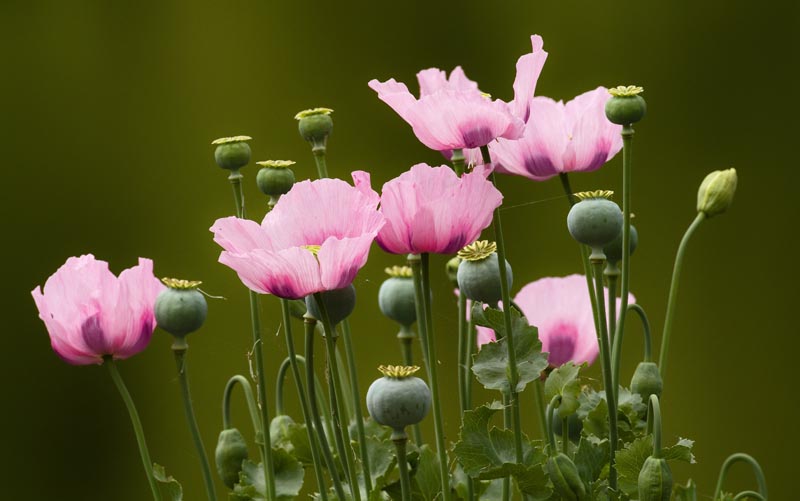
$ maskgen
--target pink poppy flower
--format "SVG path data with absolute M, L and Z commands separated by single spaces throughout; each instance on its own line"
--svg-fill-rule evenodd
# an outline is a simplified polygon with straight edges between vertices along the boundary
M 357 172 L 352 174 L 358 185 L 354 187 L 339 179 L 322 179 L 297 183 L 275 206 L 265 217 L 261 224 L 250 220 L 230 217 L 217 220 L 211 228 L 215 241 L 224 249 L 218 261 L 235 270 L 244 284 L 253 291 L 289 299 L 298 299 L 317 292 L 339 289 L 351 284 L 357 272 L 366 262 L 371 244 L 384 224 L 384 217 L 377 209 L 380 196 L 369 187 L 369 173 Z
M 550 366 L 557 367 L 569 361 L 579 364 L 586 363 L 591 364 L 596 358 L 599 352 L 593 314 L 589 297 L 585 276 L 575 274 L 565 277 L 550 277 L 541 279 L 525 285 L 514 298 L 514 303 L 518 305 L 530 324 L 537 327 L 543 351 L 549 353 Z M 478 327 L 478 346 L 495 340 L 494 332 L 488 328 Z M 629 304 L 635 303 L 635 297 L 629 293 Z M 619 311 L 621 299 L 617 298 L 617 310 Z M 606 288 L 606 303 L 608 291 Z
M 377 237 L 378 244 L 386 251 L 394 254 L 423 253 L 452 254 L 456 252 L 479 237 L 482 230 L 491 223 L 494 209 L 502 203 L 502 195 L 486 177 L 486 172 L 480 168 L 459 178 L 448 166 L 432 167 L 426 164 L 418 164 L 398 177 L 383 185 L 381 199 L 381 211 L 387 220 Z
M 511 106 L 500 100 L 492 100 L 480 91 L 476 83 L 468 79 L 460 67 L 455 67 L 448 80 L 444 71 L 434 68 L 421 71 L 417 75 L 420 87 L 420 98 L 416 98 L 410 93 L 406 85 L 393 79 L 383 82 L 373 79 L 367 85 L 378 93 L 379 98 L 387 104 L 411 126 L 418 139 L 429 148 L 439 151 L 481 147 L 500 137 L 515 139 L 521 136 L 525 123 L 513 114 Z
M 118 277 L 111 273 L 107 262 L 96 260 L 91 254 L 78 257 L 71 257 L 46 281 L 43 291 L 39 286 L 31 292 L 40 316 L 44 323 L 50 336 L 52 348 L 65 361 L 74 365 L 102 364 L 104 356 L 111 355 L 115 359 L 125 359 L 143 350 L 149 342 L 156 325 L 153 309 L 156 297 L 164 287 L 153 275 L 153 262 L 140 257 L 138 265 L 123 271 Z
M 523 136 L 517 140 L 500 139 L 490 145 L 490 151 L 498 172 L 523 176 L 539 182 L 564 172 L 591 171 L 598 169 L 622 149 L 621 126 L 613 124 L 606 119 L 604 106 L 610 96 L 603 86 L 594 90 L 582 94 L 565 104 L 546 97 L 534 97 L 530 102 L 530 113 Z

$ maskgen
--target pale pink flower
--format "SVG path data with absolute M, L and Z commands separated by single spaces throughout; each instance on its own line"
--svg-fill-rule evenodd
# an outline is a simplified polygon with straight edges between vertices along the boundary
M 570 361 L 576 364 L 591 363 L 595 360 L 599 352 L 593 314 L 585 276 L 576 274 L 565 277 L 550 277 L 541 279 L 525 285 L 515 296 L 514 301 L 530 324 L 537 327 L 539 338 L 542 343 L 542 351 L 549 353 L 548 359 L 551 366 L 556 367 Z M 495 340 L 494 331 L 478 326 L 478 346 Z M 635 297 L 629 293 L 629 304 L 635 303 Z M 618 313 L 622 301 L 618 297 L 617 304 Z M 605 300 L 607 305 L 608 290 L 605 289 Z
M 515 139 L 521 136 L 525 123 L 513 114 L 509 105 L 501 100 L 492 100 L 480 91 L 476 83 L 468 79 L 460 67 L 455 67 L 448 80 L 444 71 L 434 68 L 421 71 L 417 75 L 420 87 L 420 98 L 416 98 L 410 93 L 406 85 L 393 79 L 383 82 L 373 79 L 367 85 L 378 93 L 378 97 L 387 104 L 411 126 L 418 139 L 429 148 L 438 151 L 481 147 L 500 137 Z
M 424 253 L 451 254 L 476 240 L 483 229 L 491 223 L 494 209 L 502 204 L 502 195 L 486 177 L 485 169 L 480 168 L 459 178 L 448 166 L 432 167 L 426 164 L 417 164 L 408 171 L 383 185 L 381 199 L 381 211 L 387 220 L 377 237 L 378 244 L 388 252 L 397 254 Z
M 530 101 L 529 114 L 523 136 L 517 140 L 500 139 L 490 145 L 492 159 L 498 172 L 523 176 L 539 182 L 562 173 L 597 170 L 622 149 L 621 126 L 610 123 L 605 115 L 605 104 L 610 96 L 603 86 L 594 90 L 582 94 L 565 104 L 546 97 L 537 96 Z
M 123 271 L 118 277 L 111 273 L 107 262 L 96 260 L 91 254 L 78 257 L 71 257 L 46 281 L 43 291 L 39 286 L 31 292 L 40 316 L 44 323 L 50 336 L 52 348 L 65 361 L 74 365 L 103 364 L 103 356 L 111 356 L 115 359 L 125 359 L 143 350 L 149 342 L 156 325 L 153 309 L 156 297 L 164 287 L 153 275 L 153 262 L 140 257 L 138 265 Z
M 289 299 L 298 299 L 317 292 L 339 289 L 351 284 L 359 270 L 366 262 L 371 244 L 384 223 L 384 217 L 377 209 L 380 196 L 369 187 L 369 173 L 353 172 L 356 188 L 339 179 L 322 179 L 297 183 L 279 201 L 260 224 L 250 220 L 230 217 L 217 220 L 211 228 L 215 240 L 223 249 L 219 261 L 235 270 L 244 284 L 253 291 Z

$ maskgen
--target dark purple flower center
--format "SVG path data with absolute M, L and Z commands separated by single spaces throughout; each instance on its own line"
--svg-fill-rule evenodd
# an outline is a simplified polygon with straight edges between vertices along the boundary
M 83 339 L 89 349 L 96 354 L 101 355 L 110 354 L 110 347 L 108 344 L 100 323 L 99 314 L 95 314 L 83 321 L 81 327 L 81 331 Z
M 549 354 L 548 361 L 551 366 L 557 367 L 562 365 L 567 362 L 572 360 L 575 352 L 575 343 L 578 333 L 574 325 L 567 324 L 557 324 L 548 335 L 549 340 L 548 347 Z
M 488 144 L 495 139 L 490 128 L 484 127 L 474 128 L 463 133 L 463 140 L 466 148 L 477 148 Z

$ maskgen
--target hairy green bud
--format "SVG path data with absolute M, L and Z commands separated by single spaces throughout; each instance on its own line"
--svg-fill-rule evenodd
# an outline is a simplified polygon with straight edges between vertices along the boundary
M 733 168 L 722 170 L 715 171 L 707 175 L 701 184 L 698 193 L 697 208 L 698 212 L 703 212 L 708 217 L 720 214 L 726 211 L 732 204 L 738 181 L 736 170 Z

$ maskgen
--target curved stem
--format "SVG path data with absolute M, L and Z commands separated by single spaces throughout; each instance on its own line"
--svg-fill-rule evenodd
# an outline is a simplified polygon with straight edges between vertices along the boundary
M 207 455 L 198 426 L 192 404 L 187 373 L 187 369 L 186 352 L 188 348 L 184 339 L 177 339 L 173 349 L 181 389 L 181 393 L 186 417 L 192 436 L 195 448 L 200 460 L 202 473 L 209 501 L 216 501 L 216 492 Z
M 644 345 L 643 361 L 650 362 L 652 358 L 652 344 L 650 324 L 647 316 L 643 308 L 637 304 L 630 304 L 628 307 L 628 311 L 632 311 L 636 312 L 640 319 L 643 327 Z
M 287 356 L 282 362 L 280 366 L 276 378 L 275 392 L 276 406 L 276 416 L 285 415 L 284 408 L 284 397 L 283 386 L 285 382 L 285 377 L 290 367 L 291 361 L 290 357 Z
M 326 488 L 322 474 L 322 468 L 319 456 L 318 444 L 314 437 L 312 419 L 310 413 L 307 394 L 302 380 L 298 362 L 298 357 L 296 355 L 291 327 L 291 318 L 288 299 L 281 299 L 282 318 L 287 347 L 289 364 L 290 363 L 298 394 L 304 421 L 306 425 L 306 431 L 309 444 L 317 482 L 322 500 L 327 498 Z M 279 375 L 279 385 L 277 390 L 282 392 L 282 379 Z M 311 387 L 314 383 L 314 379 L 310 379 L 306 382 Z M 279 401 L 282 408 L 282 397 Z
M 350 325 L 348 319 L 344 319 L 342 323 L 342 336 L 344 341 L 346 358 L 349 370 L 355 421 L 359 442 L 365 489 L 368 494 L 372 491 L 371 472 L 361 404 L 361 395 L 359 389 L 357 378 L 357 372 L 352 344 L 352 335 Z
M 750 465 L 755 475 L 758 484 L 759 492 L 766 501 L 768 494 L 766 480 L 762 469 L 759 463 L 750 455 L 742 453 L 735 453 L 728 457 L 723 464 L 721 468 L 713 498 L 712 499 L 717 500 L 720 494 L 729 469 L 737 462 L 744 462 Z
M 544 394 L 543 383 L 541 379 L 537 379 L 534 383 L 534 390 L 537 410 L 540 426 L 540 431 L 542 436 L 542 440 L 547 440 L 547 432 L 548 426 L 546 422 L 546 407 L 544 401 Z
M 733 499 L 733 501 L 738 501 L 742 500 L 751 499 L 750 498 L 762 501 L 766 501 L 766 498 L 758 492 L 747 490 L 749 491 L 742 491 L 737 494 Z
M 504 239 L 499 207 L 494 210 L 493 222 L 499 266 L 499 275 L 501 291 L 501 297 L 504 306 L 503 310 L 504 328 L 506 333 L 508 354 L 509 393 L 511 409 L 513 416 L 513 430 L 515 442 L 515 454 L 517 463 L 523 463 L 522 437 L 519 402 L 517 387 L 519 379 L 519 374 L 517 366 L 511 315 L 511 302 L 507 272 Z M 490 154 L 487 146 L 482 146 L 481 151 L 485 165 L 491 164 Z M 492 172 L 491 177 L 492 183 L 496 185 L 495 176 Z
M 412 344 L 415 336 L 414 333 L 409 326 L 402 326 L 401 324 L 400 332 L 396 335 L 400 342 L 403 361 L 404 366 L 414 366 L 413 357 Z M 419 447 L 423 446 L 423 441 L 421 431 L 419 424 L 415 424 L 412 429 L 415 444 Z
M 680 243 L 674 264 L 664 325 L 662 336 L 659 363 L 659 368 L 662 379 L 665 385 L 667 363 L 670 335 L 675 314 L 676 302 L 678 291 L 679 280 L 684 257 L 688 242 L 693 234 L 705 218 L 705 213 L 699 211 L 696 217 L 691 224 L 685 233 Z
M 658 397 L 655 395 L 651 395 L 648 404 L 648 429 L 653 431 L 653 457 L 658 458 L 662 458 L 662 430 L 660 406 Z
M 309 406 L 315 429 L 316 430 L 324 460 L 332 478 L 336 494 L 339 499 L 346 499 L 346 495 L 341 482 L 340 475 L 331 451 L 326 435 L 320 415 L 317 397 L 316 384 L 312 385 L 310 381 L 316 381 L 316 376 L 314 370 L 314 347 L 316 320 L 308 316 L 304 317 L 305 335 L 305 339 L 306 381 L 309 381 Z
M 630 276 L 630 240 L 632 173 L 632 143 L 634 131 L 631 125 L 624 125 L 621 133 L 623 141 L 623 211 L 621 288 L 620 297 L 621 301 L 620 310 L 623 314 L 619 318 L 614 336 L 616 344 L 616 338 L 620 338 L 620 350 L 622 334 L 624 328 L 628 303 Z M 613 386 L 614 395 L 618 394 L 618 387 Z M 617 377 L 612 381 L 617 385 Z
M 443 501 L 450 501 L 451 497 L 449 482 L 449 463 L 445 446 L 441 410 L 441 402 L 437 374 L 437 361 L 435 348 L 430 299 L 430 289 L 428 281 L 429 256 L 426 252 L 421 255 L 412 254 L 408 255 L 408 264 L 412 269 L 415 291 L 415 299 L 416 313 L 421 341 L 425 347 L 423 351 L 432 397 L 435 438 L 439 463 L 443 497 Z
M 634 303 L 628 305 L 626 309 L 620 316 L 620 318 L 627 316 L 627 312 L 633 311 L 637 313 L 643 325 L 644 349 L 643 362 L 650 362 L 652 358 L 652 340 L 650 324 L 644 309 L 639 305 Z M 615 389 L 619 387 L 621 358 L 622 346 L 625 332 L 620 330 L 614 340 L 612 348 L 612 369 Z
M 264 441 L 261 437 L 263 431 L 260 420 L 258 407 L 252 392 L 252 388 L 248 380 L 244 376 L 236 375 L 229 379 L 224 389 L 222 405 L 223 417 L 223 429 L 229 429 L 232 427 L 231 422 L 230 407 L 232 391 L 237 383 L 241 385 L 245 397 L 254 431 L 257 437 L 258 444 Z
M 560 405 L 561 399 L 561 395 L 555 395 L 551 400 L 547 407 L 546 416 L 547 439 L 550 446 L 550 454 L 554 456 L 557 452 L 557 447 L 554 432 L 552 425 L 553 415 L 554 409 Z
M 115 364 L 114 359 L 110 356 L 106 356 L 104 365 L 108 367 L 109 372 L 127 408 L 132 423 L 144 469 L 155 501 L 161 501 L 161 496 L 155 479 L 153 473 L 153 464 L 150 458 L 149 453 L 140 419 L 134 403 Z
M 392 439 L 395 445 L 397 457 L 397 462 L 400 475 L 402 501 L 411 501 L 411 486 L 408 468 L 406 453 L 407 438 L 405 433 L 399 434 L 396 431 L 393 435 Z
M 602 371 L 609 414 L 609 439 L 610 443 L 609 480 L 609 488 L 617 490 L 617 474 L 615 462 L 615 452 L 618 445 L 617 414 L 616 393 L 612 374 L 609 343 L 605 313 L 604 301 L 598 301 L 598 324 L 601 328 L 597 333 L 601 350 Z M 602 272 L 604 259 L 600 258 L 591 258 L 593 263 L 597 298 L 603 298 Z
M 314 297 L 321 313 L 326 343 L 328 367 L 329 371 L 328 377 L 330 388 L 331 409 L 335 425 L 337 430 L 335 434 L 338 448 L 340 449 L 340 454 L 346 465 L 348 482 L 352 498 L 356 501 L 361 501 L 359 484 L 353 456 L 353 452 L 350 446 L 350 439 L 347 424 L 343 419 L 346 414 L 342 394 L 342 386 L 340 376 L 340 370 L 336 354 L 336 332 L 334 327 L 331 323 L 321 293 L 315 293 Z

